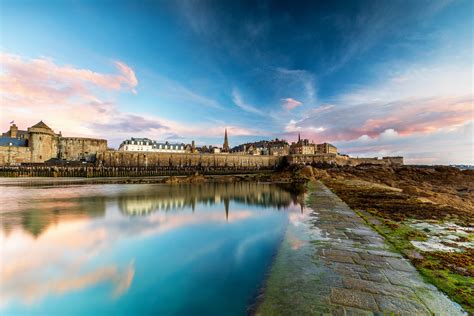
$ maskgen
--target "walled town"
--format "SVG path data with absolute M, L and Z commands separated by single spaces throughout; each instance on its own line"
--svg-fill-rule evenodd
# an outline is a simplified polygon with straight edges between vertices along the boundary
M 5 167 L 34 166 L 81 166 L 85 165 L 97 168 L 130 168 L 135 167 L 150 170 L 156 170 L 156 173 L 145 173 L 145 175 L 154 175 L 164 171 L 172 169 L 176 172 L 191 173 L 195 171 L 219 171 L 271 170 L 283 163 L 302 165 L 327 164 L 341 166 L 354 166 L 363 164 L 384 165 L 403 165 L 403 157 L 363 158 L 354 158 L 343 154 L 339 154 L 336 147 L 328 143 L 316 144 L 299 136 L 297 141 L 290 144 L 285 140 L 280 139 L 266 140 L 230 147 L 227 130 L 224 131 L 224 139 L 222 147 L 210 146 L 197 146 L 193 140 L 191 144 L 176 144 L 165 142 L 161 143 L 147 138 L 131 138 L 123 141 L 117 150 L 109 148 L 105 139 L 66 137 L 53 131 L 45 122 L 41 121 L 25 130 L 19 130 L 16 124 L 12 123 L 9 130 L 0 136 L 0 165 Z M 107 173 L 101 172 L 96 176 L 107 176 L 122 175 L 119 173 Z M 64 174 L 70 176 L 76 174 Z

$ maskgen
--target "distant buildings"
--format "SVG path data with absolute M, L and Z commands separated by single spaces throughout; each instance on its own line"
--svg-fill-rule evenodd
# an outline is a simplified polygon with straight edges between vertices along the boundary
M 185 153 L 188 146 L 182 143 L 179 144 L 166 142 L 162 143 L 157 142 L 153 140 L 146 138 L 132 138 L 122 142 L 119 147 L 118 151 L 139 151 L 152 152 L 175 153 Z M 188 147 L 190 153 L 192 149 Z
M 337 154 L 337 149 L 334 145 L 327 143 L 323 143 L 321 144 L 317 144 L 316 147 L 316 151 L 317 153 L 330 154 Z
M 103 139 L 68 137 L 63 137 L 60 132 L 57 134 L 43 122 L 41 121 L 25 130 L 21 130 L 12 122 L 9 130 L 0 135 L 0 165 L 12 165 L 24 163 L 40 163 L 48 161 L 52 163 L 63 161 L 73 161 L 94 162 L 97 154 L 108 151 L 107 141 Z M 221 154 L 246 155 L 278 156 L 299 155 L 297 156 L 334 155 L 341 157 L 337 152 L 337 148 L 329 143 L 315 144 L 307 139 L 302 139 L 298 134 L 298 141 L 289 145 L 287 141 L 282 139 L 266 140 L 246 143 L 230 148 L 227 128 L 224 132 L 224 139 L 222 147 L 217 147 L 212 145 L 196 147 L 194 140 L 191 144 L 163 142 L 158 142 L 148 138 L 131 138 L 123 141 L 117 151 L 128 152 L 183 153 Z
M 305 155 L 314 155 L 316 150 L 315 148 L 315 144 L 311 142 L 307 139 L 301 139 L 300 134 L 298 136 L 298 141 L 290 146 L 290 154 Z

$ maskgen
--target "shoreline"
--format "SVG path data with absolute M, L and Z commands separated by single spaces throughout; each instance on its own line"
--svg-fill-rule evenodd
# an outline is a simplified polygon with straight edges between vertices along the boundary
M 289 225 L 283 241 L 265 284 L 264 292 L 254 314 L 259 315 L 284 314 L 289 315 L 333 313 L 339 314 L 394 313 L 405 310 L 412 314 L 438 314 L 461 315 L 465 313 L 460 305 L 454 302 L 422 277 L 417 270 L 376 231 L 372 229 L 358 213 L 350 208 L 334 193 L 320 182 L 309 182 L 306 204 L 309 209 L 302 225 Z

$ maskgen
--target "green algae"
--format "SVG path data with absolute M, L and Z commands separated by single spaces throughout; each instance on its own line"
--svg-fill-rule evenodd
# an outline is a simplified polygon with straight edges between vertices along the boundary
M 421 252 L 420 257 L 409 255 L 414 252 L 417 253 L 416 249 L 411 243 L 409 238 L 410 234 L 414 229 L 404 224 L 398 224 L 398 228 L 394 229 L 388 226 L 378 226 L 370 223 L 366 215 L 361 212 L 356 212 L 363 218 L 390 243 L 391 247 L 397 251 L 406 255 L 411 261 L 426 281 L 434 285 L 448 295 L 452 299 L 460 304 L 470 313 L 474 313 L 474 286 L 474 278 L 469 276 L 464 276 L 451 271 L 437 258 L 428 252 Z

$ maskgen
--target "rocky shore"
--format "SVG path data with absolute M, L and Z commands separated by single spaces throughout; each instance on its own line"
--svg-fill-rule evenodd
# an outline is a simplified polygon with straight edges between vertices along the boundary
M 408 258 L 427 280 L 434 284 L 471 313 L 474 312 L 474 171 L 442 166 L 434 167 L 424 167 L 406 166 L 393 168 L 387 167 L 361 166 L 357 167 L 329 168 L 323 170 L 304 168 L 298 172 L 318 178 L 363 218 L 374 229 L 386 238 L 393 248 Z

